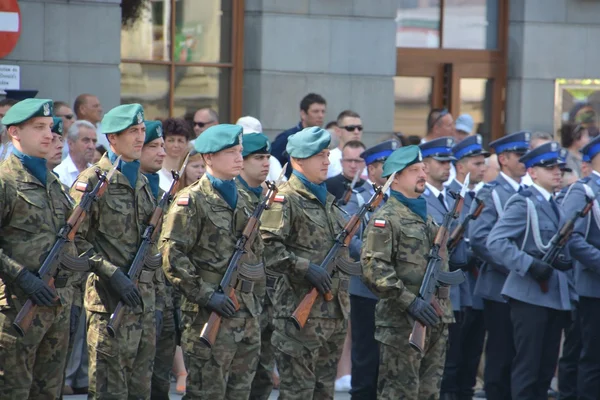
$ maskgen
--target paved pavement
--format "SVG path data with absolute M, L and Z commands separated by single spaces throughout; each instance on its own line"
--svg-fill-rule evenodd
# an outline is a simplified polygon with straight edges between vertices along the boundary
M 334 399 L 337 400 L 350 400 L 350 394 L 341 392 L 336 392 Z M 64 400 L 83 400 L 87 399 L 87 395 L 74 395 L 70 396 L 64 396 Z M 183 396 L 175 394 L 175 385 L 173 382 L 171 389 L 170 400 L 179 400 Z M 276 400 L 278 395 L 278 391 L 273 391 L 272 395 L 270 396 L 269 400 Z

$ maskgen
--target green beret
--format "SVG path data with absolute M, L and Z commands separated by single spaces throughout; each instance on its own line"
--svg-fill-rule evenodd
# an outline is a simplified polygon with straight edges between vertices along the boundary
M 145 140 L 144 144 L 147 144 L 151 142 L 156 139 L 163 137 L 163 132 L 162 121 L 144 121 L 146 129 L 146 133 Z
M 53 101 L 48 99 L 38 99 L 32 98 L 23 100 L 17 103 L 10 108 L 0 122 L 6 126 L 17 125 L 35 117 L 52 117 L 53 111 Z
M 251 154 L 270 154 L 271 146 L 268 137 L 262 133 L 252 133 L 243 135 L 243 157 L 246 157 Z
M 127 104 L 118 106 L 112 109 L 105 114 L 101 122 L 101 129 L 104 134 L 120 133 L 120 132 L 124 131 L 132 126 L 138 125 L 144 122 L 144 112 L 143 108 L 140 104 L 134 103 L 136 104 Z
M 51 130 L 54 133 L 56 133 L 62 136 L 63 134 L 63 122 L 62 118 L 57 117 L 53 117 L 53 126 Z
M 319 127 L 308 127 L 288 137 L 286 152 L 292 157 L 300 159 L 305 159 L 313 156 L 328 148 L 332 137 L 328 131 Z
M 241 146 L 243 141 L 242 136 L 243 129 L 240 125 L 224 124 L 219 124 L 210 127 L 203 132 L 201 134 L 194 142 L 194 147 L 197 152 L 201 154 L 210 154 L 215 153 L 240 144 Z
M 384 161 L 382 177 L 388 177 L 395 172 L 400 172 L 407 167 L 411 165 L 422 161 L 422 155 L 419 146 L 413 145 L 401 147 L 396 150 Z

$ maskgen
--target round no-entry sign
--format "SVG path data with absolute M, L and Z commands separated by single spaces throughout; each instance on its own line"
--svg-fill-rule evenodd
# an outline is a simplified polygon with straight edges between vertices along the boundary
M 20 35 L 21 27 L 20 19 L 21 19 L 20 11 L 17 0 L 0 0 L 0 58 L 7 56 L 14 48 L 18 41 Z

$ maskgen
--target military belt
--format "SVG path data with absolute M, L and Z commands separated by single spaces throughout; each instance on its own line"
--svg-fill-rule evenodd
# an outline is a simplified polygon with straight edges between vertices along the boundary
M 153 279 L 157 271 L 153 270 L 142 270 L 138 279 L 140 283 L 144 283 L 148 284 L 153 282 Z

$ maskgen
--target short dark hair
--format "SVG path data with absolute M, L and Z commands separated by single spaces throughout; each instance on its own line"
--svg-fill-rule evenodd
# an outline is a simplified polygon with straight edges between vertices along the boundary
M 337 125 L 340 126 L 342 120 L 347 117 L 358 118 L 360 118 L 360 115 L 354 111 L 350 110 L 344 110 L 338 115 L 337 120 Z
M 13 106 L 20 101 L 10 98 L 6 98 L 1 100 L 0 101 L 0 107 L 9 106 Z
M 562 125 L 560 129 L 561 140 L 561 144 L 563 148 L 568 148 L 573 145 L 573 143 L 581 138 L 586 128 L 580 124 L 567 123 Z
M 333 127 L 337 127 L 337 121 L 331 121 L 326 124 L 325 129 L 327 130 Z
M 419 145 L 421 142 L 421 137 L 417 135 L 409 135 L 407 138 L 408 145 Z
M 358 140 L 353 140 L 346 142 L 342 149 L 342 152 L 345 148 L 349 147 L 350 148 L 362 148 L 363 150 L 367 148 L 366 147 L 363 142 L 362 142 Z
M 168 118 L 162 121 L 163 129 L 163 134 L 165 138 L 171 136 L 180 135 L 185 137 L 188 141 L 194 138 L 192 131 L 189 124 L 182 118 Z
M 321 95 L 314 93 L 309 93 L 301 100 L 300 105 L 300 109 L 305 112 L 308 112 L 309 109 L 312 104 L 321 104 L 325 105 L 327 104 L 325 99 Z
M 107 150 L 106 149 L 103 145 L 97 145 L 96 147 L 96 151 L 97 151 L 102 154 L 105 154 Z
M 426 128 L 427 128 L 426 132 L 429 133 L 441 118 L 449 113 L 447 109 L 445 108 L 432 108 L 428 114 L 426 122 Z

